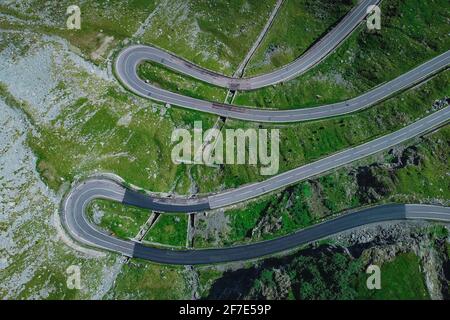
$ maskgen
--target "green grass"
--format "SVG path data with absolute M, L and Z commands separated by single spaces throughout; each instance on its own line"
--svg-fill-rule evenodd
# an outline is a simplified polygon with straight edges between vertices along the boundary
M 87 259 L 82 255 L 69 249 L 61 242 L 52 242 L 53 228 L 47 225 L 36 225 L 34 222 L 33 225 L 22 226 L 20 231 L 34 232 L 36 235 L 36 229 L 40 228 L 43 232 L 47 232 L 43 239 L 40 236 L 30 243 L 29 239 L 25 239 L 23 246 L 28 248 L 28 250 L 16 253 L 13 260 L 9 255 L 10 263 L 6 269 L 3 269 L 0 275 L 0 280 L 5 286 L 0 287 L 0 296 L 4 299 L 31 300 L 35 299 L 39 297 L 44 300 L 76 300 L 91 299 L 100 288 L 104 279 L 104 272 L 113 266 L 116 256 L 112 255 L 108 255 L 104 258 L 92 259 Z M 67 286 L 67 279 L 68 275 L 66 271 L 69 266 L 79 266 L 81 273 L 81 282 L 82 290 L 70 289 Z M 13 283 L 17 276 L 26 273 L 27 277 L 18 287 L 12 287 L 13 291 L 8 293 L 6 283 Z M 47 258 L 50 254 L 51 259 L 42 259 L 43 256 Z M 52 219 L 49 217 L 41 217 L 47 219 Z M 31 231 L 25 229 L 31 228 Z
M 243 210 L 231 210 L 227 212 L 230 220 L 230 224 L 233 226 L 230 232 L 227 236 L 225 241 L 231 244 L 238 240 L 249 238 L 251 238 L 251 234 L 249 234 L 256 222 L 260 219 L 262 214 L 269 204 L 269 201 L 263 201 L 251 204 Z
M 35 15 L 31 14 L 22 13 L 20 10 L 16 9 L 12 6 L 8 6 L 6 5 L 0 4 L 0 12 L 6 15 L 12 16 L 19 19 L 24 20 L 31 20 L 35 21 L 39 20 L 39 17 Z
M 184 214 L 162 214 L 157 221 L 148 232 L 145 237 L 144 240 L 172 246 L 182 247 L 186 247 L 188 216 Z
M 27 139 L 27 143 L 37 157 L 37 168 L 45 183 L 55 191 L 75 179 L 82 178 L 99 171 L 116 173 L 129 182 L 154 191 L 167 191 L 178 187 L 175 181 L 180 174 L 180 181 L 186 181 L 187 172 L 180 172 L 177 166 L 171 160 L 171 134 L 176 127 L 191 128 L 195 120 L 201 120 L 205 129 L 213 125 L 216 118 L 205 114 L 172 108 L 167 109 L 160 104 L 141 99 L 123 91 L 117 86 L 100 78 L 73 64 L 69 60 L 50 64 L 52 73 L 46 76 L 53 77 L 53 71 L 61 77 L 67 74 L 64 81 L 58 82 L 49 94 L 49 97 L 57 96 L 63 104 L 60 112 L 55 118 L 47 119 L 43 111 L 12 96 L 4 84 L 0 84 L 0 96 L 13 107 L 22 110 L 34 127 Z M 54 42 L 36 39 L 36 46 L 53 45 Z M 55 44 L 55 51 L 65 57 L 65 51 Z M 73 90 L 76 99 L 69 94 Z M 188 189 L 185 185 L 180 191 Z
M 134 259 L 123 266 L 121 272 L 116 279 L 113 286 L 104 298 L 117 300 L 118 299 L 156 300 L 167 299 L 186 299 L 190 298 L 189 287 L 182 267 L 159 265 L 136 259 Z
M 239 0 L 220 1 L 210 0 L 205 1 L 183 0 L 175 0 L 166 3 L 165 7 L 161 7 L 152 19 L 152 23 L 143 36 L 141 42 L 153 44 L 175 53 L 201 66 L 230 75 L 235 71 L 263 28 L 275 4 L 274 0 L 251 1 Z
M 228 210 L 225 214 L 231 227 L 229 231 L 220 236 L 221 244 L 225 246 L 238 243 L 252 238 L 251 232 L 255 225 L 259 220 L 272 202 L 277 199 L 273 197 L 269 197 L 269 199 L 264 199 L 255 203 L 251 203 L 242 209 L 234 209 Z M 198 236 L 194 238 L 194 247 L 210 247 L 212 242 L 218 239 L 210 237 L 206 238 Z M 196 225 L 196 229 L 201 229 L 204 222 L 200 224 Z
M 447 36 L 450 31 L 450 26 L 447 22 L 450 16 L 450 9 L 448 1 L 442 0 L 427 1 L 413 0 L 390 0 L 382 2 L 382 30 L 376 33 L 369 33 L 364 25 L 342 44 L 333 54 L 312 70 L 300 77 L 285 83 L 250 92 L 240 92 L 235 99 L 235 104 L 286 109 L 321 105 L 344 100 L 358 95 L 370 89 L 379 84 L 392 79 L 445 51 L 450 50 L 450 40 Z M 292 40 L 287 46 L 293 51 L 296 46 L 296 42 Z M 255 55 L 256 61 L 250 62 L 256 65 L 262 61 Z M 290 18 L 279 23 L 289 26 Z M 278 37 L 275 28 L 273 38 Z M 291 32 L 291 37 L 295 37 L 297 33 Z M 299 32 L 299 39 L 304 36 Z M 296 18 L 294 13 L 292 19 Z
M 358 297 L 360 299 L 387 300 L 419 300 L 430 299 L 425 284 L 424 277 L 420 269 L 420 262 L 418 257 L 412 253 L 405 253 L 397 256 L 393 261 L 385 263 L 381 266 L 381 290 L 368 290 L 366 286 L 366 280 L 369 275 L 363 274 L 359 276 Z
M 266 73 L 290 63 L 307 50 L 313 43 L 319 39 L 351 9 L 354 5 L 351 0 L 342 0 L 338 1 L 328 0 L 286 0 L 283 4 L 272 26 L 246 68 L 245 76 Z
M 95 200 L 89 205 L 87 214 L 91 221 L 95 221 L 93 216 L 95 211 L 101 213 L 101 219 L 99 225 L 101 228 L 113 233 L 117 237 L 125 239 L 130 239 L 135 237 L 138 233 L 142 225 L 146 222 L 150 215 L 151 211 L 130 206 L 125 206 L 119 203 L 107 200 Z
M 161 88 L 184 95 L 205 100 L 224 102 L 227 92 L 225 89 L 213 86 L 198 80 L 177 73 L 159 64 L 151 62 L 145 62 L 138 67 L 138 73 L 142 79 L 150 80 L 151 83 Z
M 419 145 L 419 150 L 424 156 L 424 160 L 421 166 L 405 168 L 399 171 L 397 175 L 396 192 L 398 195 L 409 194 L 413 197 L 422 198 L 430 198 L 437 197 L 441 199 L 449 198 L 450 182 L 448 178 L 445 174 L 450 169 L 447 162 L 449 151 L 448 142 L 450 138 L 450 128 L 447 124 L 446 128 L 441 129 L 434 139 L 434 143 L 431 147 L 424 144 Z
M 439 224 L 436 223 L 429 226 L 428 231 L 431 237 L 431 239 L 438 240 L 445 240 L 448 238 L 449 234 L 449 230 L 447 229 L 445 225 Z

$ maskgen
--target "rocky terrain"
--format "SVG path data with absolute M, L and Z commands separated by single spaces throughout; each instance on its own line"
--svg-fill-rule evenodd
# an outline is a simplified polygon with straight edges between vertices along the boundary
M 364 272 L 368 265 L 375 264 L 380 266 L 393 261 L 402 254 L 413 254 L 420 258 L 419 275 L 424 278 L 426 286 L 426 292 L 431 299 L 448 299 L 448 273 L 445 269 L 448 265 L 449 258 L 446 250 L 446 243 L 448 239 L 448 230 L 442 234 L 435 232 L 435 227 L 422 223 L 409 224 L 405 223 L 391 223 L 379 226 L 371 226 L 362 228 L 336 236 L 328 243 L 317 243 L 283 257 L 267 259 L 256 263 L 250 267 L 225 270 L 222 276 L 212 283 L 207 298 L 220 299 L 354 299 L 361 297 L 358 286 L 354 284 L 361 278 L 365 279 Z M 390 290 L 391 283 L 383 281 L 383 273 L 381 274 L 383 286 Z M 416 282 L 422 279 L 403 279 L 405 285 L 408 281 Z

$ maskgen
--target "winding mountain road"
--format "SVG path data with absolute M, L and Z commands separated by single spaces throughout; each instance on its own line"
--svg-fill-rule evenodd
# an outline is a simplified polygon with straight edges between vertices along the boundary
M 244 186 L 225 192 L 203 197 L 190 199 L 182 198 L 163 198 L 146 194 L 130 189 L 110 178 L 92 178 L 81 183 L 71 190 L 64 202 L 62 212 L 63 224 L 74 239 L 85 244 L 121 253 L 130 257 L 138 257 L 162 263 L 179 264 L 200 264 L 250 259 L 282 251 L 365 224 L 394 220 L 400 220 L 408 218 L 434 220 L 450 222 L 450 207 L 409 206 L 383 206 L 340 217 L 298 232 L 292 235 L 269 241 L 243 246 L 209 250 L 193 250 L 177 251 L 147 247 L 135 242 L 119 239 L 99 229 L 88 221 L 85 215 L 87 205 L 94 199 L 107 199 L 142 208 L 166 212 L 180 212 L 189 213 L 214 209 L 245 201 L 327 171 L 391 147 L 410 138 L 421 135 L 447 123 L 450 119 L 450 106 L 395 132 L 369 142 L 281 174 L 261 182 Z
M 379 3 L 375 0 L 364 0 L 356 7 L 336 26 L 322 39 L 315 44 L 303 55 L 288 65 L 269 73 L 251 78 L 231 78 L 200 67 L 163 50 L 151 46 L 137 45 L 131 46 L 125 49 L 120 53 L 115 62 L 115 72 L 118 79 L 126 88 L 139 96 L 197 111 L 206 112 L 224 117 L 248 121 L 280 123 L 305 121 L 343 115 L 367 108 L 391 96 L 395 93 L 413 86 L 442 70 L 448 68 L 450 61 L 450 51 L 445 52 L 410 71 L 359 96 L 348 100 L 327 105 L 309 108 L 295 108 L 287 110 L 260 109 L 208 101 L 186 96 L 159 88 L 141 79 L 137 73 L 138 66 L 145 61 L 153 61 L 173 70 L 208 83 L 233 90 L 251 90 L 271 85 L 288 80 L 300 75 L 316 65 L 335 49 L 363 20 L 366 15 L 367 6 Z
M 450 61 L 450 50 L 428 61 L 412 70 L 357 97 L 341 102 L 322 106 L 307 108 L 287 110 L 258 109 L 203 100 L 182 95 L 159 88 L 140 79 L 137 73 L 138 65 L 144 61 L 156 60 L 159 55 L 169 54 L 157 48 L 146 46 L 132 46 L 121 52 L 116 62 L 116 73 L 122 84 L 130 90 L 140 96 L 190 109 L 236 119 L 248 121 L 281 123 L 305 121 L 343 115 L 367 108 L 391 96 L 395 93 L 413 86 L 442 70 L 448 68 Z M 187 69 L 186 73 L 192 76 L 193 69 Z
M 381 0 L 363 0 L 356 6 L 331 30 L 322 38 L 312 46 L 301 56 L 291 63 L 271 72 L 250 78 L 232 78 L 198 66 L 190 62 L 168 52 L 154 47 L 141 45 L 131 46 L 122 51 L 116 60 L 116 68 L 117 76 L 122 80 L 123 84 L 131 90 L 146 97 L 148 96 L 148 92 L 154 90 L 151 86 L 139 88 L 135 86 L 133 74 L 136 74 L 136 67 L 139 63 L 147 60 L 155 62 L 180 73 L 186 74 L 192 77 L 217 86 L 233 90 L 252 90 L 257 89 L 292 79 L 307 71 L 321 61 L 331 53 L 357 28 L 367 15 L 366 11 L 369 6 L 379 4 Z
M 63 225 L 74 239 L 87 245 L 121 253 L 127 256 L 146 259 L 161 263 L 180 264 L 202 264 L 251 259 L 279 252 L 347 230 L 364 225 L 392 220 L 421 219 L 450 222 L 450 208 L 424 205 L 386 205 L 350 213 L 283 237 L 268 241 L 228 248 L 197 250 L 175 250 L 147 247 L 137 242 L 119 239 L 99 229 L 88 221 L 85 215 L 87 205 L 94 199 L 108 199 L 125 204 L 158 211 L 191 213 L 224 207 L 251 199 L 339 167 L 389 148 L 407 140 L 424 134 L 448 123 L 450 119 L 450 107 L 446 107 L 397 131 L 262 181 L 219 193 L 190 199 L 182 198 L 165 198 L 136 191 L 111 178 L 101 177 L 90 178 L 74 186 L 62 203 L 61 214 Z M 296 61 L 270 73 L 250 78 L 234 79 L 204 69 L 162 50 L 148 46 L 132 46 L 122 51 L 116 60 L 115 67 L 116 75 L 125 87 L 141 96 L 187 108 L 248 121 L 269 122 L 290 122 L 310 120 L 340 115 L 366 108 L 447 68 L 450 62 L 450 50 L 395 79 L 353 99 L 335 104 L 305 109 L 283 110 L 265 110 L 215 103 L 184 96 L 161 89 L 146 83 L 137 76 L 137 68 L 140 63 L 149 60 L 209 83 L 234 90 L 250 90 L 274 84 L 294 78 L 318 63 L 329 54 L 359 25 L 366 15 L 367 6 L 379 3 L 374 0 L 364 0 L 351 11 L 340 23 Z

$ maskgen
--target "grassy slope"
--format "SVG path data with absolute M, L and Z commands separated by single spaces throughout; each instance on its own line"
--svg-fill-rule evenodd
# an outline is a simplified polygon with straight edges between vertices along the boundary
M 104 298 L 107 299 L 136 299 L 140 300 L 163 299 L 189 299 L 189 288 L 186 281 L 186 275 L 181 267 L 166 266 L 154 264 L 134 258 L 130 263 L 124 265 L 113 286 Z
M 186 245 L 187 232 L 188 216 L 183 214 L 177 215 L 169 215 L 165 214 L 160 216 L 158 220 L 154 226 L 149 230 L 144 239 L 145 240 L 162 244 L 180 247 L 185 247 Z
M 286 109 L 326 104 L 347 99 L 368 90 L 376 85 L 394 78 L 437 55 L 450 49 L 450 39 L 446 36 L 450 31 L 448 20 L 450 16 L 450 10 L 449 3 L 444 0 L 424 1 L 416 0 L 388 0 L 382 2 L 382 30 L 377 33 L 369 33 L 363 25 L 334 53 L 315 68 L 299 78 L 274 86 L 250 92 L 243 92 L 238 94 L 235 100 L 236 104 Z M 296 15 L 279 23 L 289 26 Z M 294 40 L 289 46 L 296 47 Z M 260 59 L 251 63 L 258 64 Z
M 388 300 L 419 300 L 430 299 L 425 284 L 424 277 L 420 269 L 420 262 L 418 257 L 414 253 L 399 254 L 394 260 L 383 264 L 381 267 L 381 290 L 367 290 L 366 283 L 367 275 L 362 273 L 359 277 L 358 286 L 358 298 L 361 299 Z
M 262 29 L 275 3 L 275 0 L 265 0 L 256 2 L 240 0 L 216 1 L 212 0 L 204 1 L 192 1 L 177 0 L 175 1 L 166 1 L 153 18 L 151 24 L 142 38 L 142 42 L 155 44 L 204 67 L 227 74 L 232 74 L 243 59 Z
M 279 258 L 266 259 L 258 264 L 254 264 L 237 269 L 227 270 L 221 278 L 216 279 L 211 269 L 208 273 L 212 275 L 213 284 L 205 287 L 210 287 L 207 298 L 212 299 L 242 299 L 257 300 L 286 299 L 291 300 L 295 299 L 304 300 L 348 300 L 356 297 L 356 291 L 353 286 L 354 281 L 361 268 L 361 264 L 359 260 L 351 258 L 347 255 L 331 250 L 327 251 L 319 249 L 315 251 L 306 249 L 291 255 Z
M 395 256 L 391 257 L 393 242 L 384 236 L 367 243 L 364 249 L 356 243 L 356 248 L 350 247 L 348 251 L 337 243 L 327 243 L 323 241 L 304 247 L 293 253 L 282 256 L 268 258 L 255 263 L 244 264 L 237 268 L 231 265 L 227 268 L 212 266 L 198 268 L 201 296 L 213 299 L 273 299 L 328 300 L 385 299 L 389 300 L 406 299 L 421 300 L 430 298 L 427 288 L 423 271 L 426 267 L 421 263 L 426 263 L 426 256 L 419 257 L 409 249 L 408 242 L 420 241 L 420 248 L 433 248 L 444 260 L 440 262 L 445 271 L 447 265 L 444 241 L 448 238 L 449 231 L 441 223 L 418 227 L 413 232 L 414 236 L 398 247 L 406 251 L 401 251 Z M 369 276 L 365 271 L 367 266 L 375 261 L 381 268 L 381 290 L 367 290 L 366 283 Z M 358 252 L 356 256 L 348 252 Z M 441 270 L 438 264 L 437 270 Z
M 125 239 L 130 239 L 135 237 L 138 233 L 141 227 L 147 220 L 150 214 L 149 210 L 146 210 L 129 206 L 124 206 L 116 202 L 105 200 L 94 200 L 89 206 L 87 214 L 91 221 L 95 221 L 93 217 L 95 211 L 101 213 L 101 217 L 99 225 L 101 228 L 113 233 L 117 237 Z
M 350 11 L 354 4 L 352 0 L 341 0 L 337 1 L 333 0 L 286 0 L 283 4 L 274 23 L 261 44 L 250 61 L 246 69 L 245 75 L 248 76 L 265 73 L 285 65 L 294 60 L 308 49 L 313 43 L 319 39 L 349 11 Z
M 198 274 L 199 288 L 200 297 L 202 298 L 206 298 L 210 289 L 212 284 L 223 275 L 223 272 L 215 269 L 214 267 L 196 267 L 196 270 Z
M 138 68 L 138 73 L 141 78 L 148 80 L 153 84 L 161 88 L 184 95 L 205 100 L 224 102 L 227 91 L 224 89 L 207 84 L 203 82 L 177 73 L 156 63 L 147 62 L 142 64 Z
M 8 270 L 4 270 L 0 279 L 4 278 L 9 280 L 18 274 L 14 269 L 16 266 L 20 270 L 20 264 L 26 263 L 28 267 L 34 263 L 40 258 L 36 256 L 33 262 L 33 255 L 51 255 L 52 259 L 38 267 L 35 272 L 28 275 L 29 277 L 20 287 L 19 294 L 13 299 L 24 300 L 35 300 L 39 292 L 42 293 L 41 297 L 45 300 L 77 300 L 90 299 L 101 286 L 98 282 L 104 279 L 104 268 L 109 270 L 113 268 L 115 256 L 108 256 L 107 259 L 87 259 L 78 253 L 69 251 L 63 246 L 52 248 L 48 245 L 36 243 L 36 245 L 43 245 L 42 250 L 35 247 L 28 249 L 34 253 L 27 252 L 27 257 L 23 256 L 16 256 L 14 263 Z M 81 280 L 82 290 L 70 289 L 67 286 L 67 269 L 71 266 L 80 266 L 81 270 Z M 0 292 L 0 296 L 4 297 L 4 292 Z
M 88 207 L 87 215 L 90 221 L 95 223 L 94 212 L 100 213 L 100 221 L 98 224 L 99 227 L 109 232 L 122 239 L 132 239 L 137 235 L 140 229 L 148 219 L 150 215 L 150 211 L 130 206 L 125 206 L 121 204 L 107 200 L 94 200 Z M 180 247 L 186 247 L 187 229 L 188 217 L 185 215 L 173 215 L 163 214 L 158 219 L 156 223 L 148 231 L 143 240 L 159 244 Z
M 2 220 L 0 227 L 7 245 L 2 248 L 2 270 L 0 274 L 0 296 L 5 299 L 89 299 L 101 293 L 102 287 L 108 284 L 108 279 L 116 264 L 116 255 L 106 253 L 103 257 L 92 258 L 73 249 L 62 240 L 55 223 L 59 205 L 55 200 L 62 196 L 47 190 L 34 169 L 35 159 L 27 147 L 25 137 L 28 127 L 23 120 L 28 119 L 30 126 L 36 125 L 38 121 L 34 121 L 33 117 L 39 118 L 37 114 L 38 110 L 27 101 L 20 100 L 9 92 L 3 82 L 0 86 L 0 98 L 6 102 L 2 109 L 3 130 L 2 134 L 2 162 L 7 166 L 1 168 L 0 178 L 4 193 L 9 195 L 3 201 L 13 201 L 14 205 L 2 212 Z M 15 63 L 20 64 L 20 57 L 29 54 L 30 41 L 25 41 L 30 35 L 2 33 L 0 50 L 10 47 L 14 51 Z M 71 290 L 66 287 L 67 276 L 66 269 L 72 265 L 80 266 L 81 272 L 82 290 Z M 16 117 L 11 118 L 9 108 L 17 109 Z M 8 148 L 18 155 L 8 159 Z M 18 168 L 13 175 L 8 172 L 11 165 Z M 39 39 L 31 38 L 32 44 L 39 43 Z M 3 68 L 7 62 L 2 59 Z M 26 154 L 22 153 L 21 149 L 26 150 Z M 20 113 L 21 108 L 25 113 Z

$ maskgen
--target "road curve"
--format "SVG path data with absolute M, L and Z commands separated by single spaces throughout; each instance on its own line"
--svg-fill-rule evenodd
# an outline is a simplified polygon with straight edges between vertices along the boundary
M 450 50 L 430 60 L 410 71 L 355 98 L 332 104 L 308 108 L 285 110 L 261 109 L 233 105 L 203 100 L 182 95 L 159 88 L 140 79 L 136 72 L 137 66 L 142 62 L 148 60 L 156 60 L 157 55 L 164 52 L 153 47 L 143 46 L 133 46 L 122 51 L 116 61 L 116 74 L 123 85 L 131 91 L 140 96 L 190 109 L 226 117 L 248 121 L 281 123 L 305 121 L 342 115 L 367 108 L 391 96 L 395 93 L 417 84 L 449 66 L 450 62 Z
M 305 121 L 342 115 L 367 108 L 391 96 L 395 93 L 419 83 L 434 74 L 448 67 L 450 63 L 450 50 L 430 60 L 410 71 L 355 98 L 332 104 L 315 107 L 284 110 L 263 109 L 213 102 L 185 96 L 159 88 L 140 79 L 137 73 L 137 68 L 143 61 L 154 61 L 176 71 L 215 85 L 234 90 L 251 90 L 274 84 L 291 79 L 303 73 L 321 61 L 349 35 L 364 18 L 368 6 L 380 2 L 376 0 L 364 0 L 356 7 L 334 28 L 323 38 L 313 46 L 303 55 L 293 62 L 281 68 L 269 73 L 251 78 L 231 78 L 202 68 L 163 50 L 151 46 L 137 45 L 128 47 L 121 52 L 115 61 L 115 73 L 120 82 L 129 90 L 142 97 L 190 109 L 226 117 L 248 121 L 281 123 Z
M 120 65 L 129 66 L 136 66 L 135 62 L 140 62 L 146 60 L 153 61 L 173 70 L 190 76 L 200 80 L 214 85 L 232 90 L 252 90 L 257 89 L 295 78 L 308 70 L 320 62 L 345 40 L 367 16 L 367 7 L 379 4 L 382 0 L 363 0 L 357 5 L 331 30 L 322 38 L 312 46 L 301 56 L 294 61 L 274 71 L 261 75 L 249 78 L 235 78 L 226 76 L 198 66 L 186 60 L 168 52 L 151 46 L 137 45 L 126 48 L 119 56 L 117 60 Z M 134 73 L 133 69 L 129 70 L 118 68 L 120 78 L 126 80 L 128 75 L 119 71 L 130 71 Z
M 73 238 L 85 244 L 118 252 L 131 257 L 137 257 L 163 263 L 182 264 L 193 264 L 210 263 L 249 259 L 285 250 L 326 236 L 369 223 L 408 218 L 427 219 L 449 221 L 448 209 L 425 210 L 427 206 L 417 207 L 421 210 L 401 210 L 397 207 L 372 210 L 363 210 L 364 215 L 351 214 L 320 224 L 286 237 L 247 246 L 219 249 L 194 251 L 176 251 L 165 249 L 150 248 L 134 242 L 118 239 L 98 229 L 87 221 L 85 214 L 87 205 L 94 199 L 107 199 L 143 208 L 167 212 L 195 212 L 223 207 L 250 199 L 319 174 L 391 147 L 406 140 L 423 134 L 447 123 L 450 119 L 450 106 L 395 132 L 358 146 L 281 174 L 261 182 L 248 185 L 213 195 L 190 199 L 182 198 L 163 198 L 149 195 L 132 190 L 113 180 L 105 178 L 95 178 L 86 180 L 72 189 L 64 201 L 62 211 L 62 222 Z
M 270 255 L 292 249 L 301 245 L 322 239 L 341 232 L 365 225 L 375 224 L 390 221 L 397 221 L 415 219 L 445 222 L 450 223 L 450 207 L 445 207 L 425 205 L 384 205 L 342 215 L 334 219 L 323 222 L 297 232 L 271 240 L 244 245 L 214 249 L 186 250 L 177 250 L 157 248 L 145 246 L 140 243 L 129 240 L 121 240 L 99 229 L 88 222 L 84 214 L 64 216 L 69 220 L 64 223 L 70 227 L 69 231 L 75 239 L 87 245 L 119 253 L 129 257 L 144 259 L 159 263 L 186 265 L 221 263 L 253 259 Z M 103 180 L 104 186 L 101 190 L 101 196 L 93 189 L 83 193 L 82 197 L 77 199 L 79 205 L 85 207 L 90 200 L 99 197 L 119 201 L 123 196 L 123 189 L 116 182 Z M 72 206 L 73 202 L 69 201 L 68 205 Z

